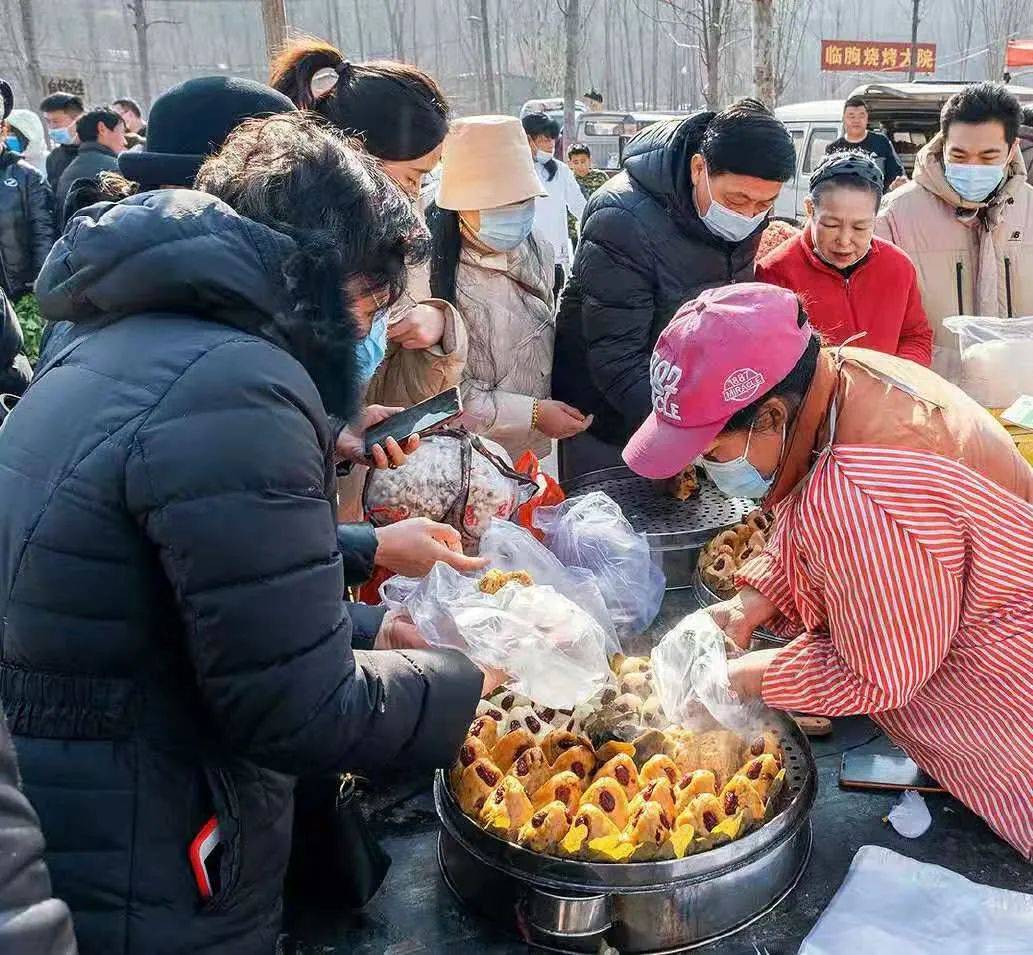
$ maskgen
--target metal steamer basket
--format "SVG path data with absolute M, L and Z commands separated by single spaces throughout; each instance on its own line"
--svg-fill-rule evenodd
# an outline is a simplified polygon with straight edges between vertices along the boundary
M 587 862 L 539 855 L 486 832 L 464 814 L 451 793 L 445 772 L 438 771 L 434 784 L 435 803 L 442 825 L 438 847 L 439 864 L 447 885 L 470 908 L 515 930 L 528 944 L 554 952 L 597 952 L 603 940 L 623 953 L 667 953 L 692 949 L 743 928 L 770 910 L 794 889 L 809 859 L 812 838 L 809 813 L 815 797 L 816 769 L 806 738 L 791 720 L 772 711 L 768 727 L 779 734 L 785 754 L 786 779 L 781 810 L 771 821 L 734 842 L 678 860 L 616 864 Z
M 679 501 L 664 494 L 657 483 L 637 475 L 626 467 L 612 467 L 588 473 L 564 483 L 563 489 L 569 497 L 600 490 L 616 501 L 635 530 L 646 533 L 653 559 L 665 573 L 668 590 L 692 588 L 697 555 L 702 546 L 718 533 L 739 523 L 756 505 L 744 498 L 728 499 L 710 481 L 702 480 L 699 494 L 687 501 Z

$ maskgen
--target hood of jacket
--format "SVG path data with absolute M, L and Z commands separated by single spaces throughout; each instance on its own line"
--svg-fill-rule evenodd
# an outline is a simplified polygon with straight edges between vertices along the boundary
M 637 135 L 626 147 L 622 165 L 632 179 L 662 203 L 678 212 L 682 218 L 695 220 L 699 218 L 693 201 L 689 162 L 698 149 L 705 130 L 716 114 L 711 111 L 700 111 L 684 119 L 674 119 L 654 124 Z
M 266 339 L 290 352 L 312 376 L 328 412 L 348 420 L 353 416 L 358 398 L 354 358 L 355 326 L 340 294 L 328 296 L 313 286 L 307 254 L 292 237 L 242 216 L 216 197 L 190 190 L 162 190 L 135 195 L 118 203 L 99 203 L 80 212 L 56 243 L 37 280 L 36 291 L 43 316 L 50 321 L 68 321 L 82 326 L 99 325 L 147 313 L 177 313 L 233 327 Z M 336 308 L 327 305 L 327 297 L 340 301 Z
M 42 123 L 38 116 L 30 110 L 22 109 L 15 109 L 9 114 L 8 121 L 27 141 L 27 145 L 22 154 L 23 158 L 38 169 L 43 170 L 48 152 Z
M 1002 205 L 1003 201 L 1026 185 L 1026 174 L 1023 161 L 1018 150 L 1006 169 L 1004 182 L 986 202 L 975 202 L 961 198 L 946 179 L 943 155 L 944 140 L 940 132 L 918 152 L 916 158 L 913 180 L 925 189 L 955 209 L 973 212 Z

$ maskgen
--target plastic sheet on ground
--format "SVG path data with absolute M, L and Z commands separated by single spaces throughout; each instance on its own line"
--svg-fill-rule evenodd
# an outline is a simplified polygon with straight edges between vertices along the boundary
M 946 868 L 913 860 L 883 847 L 862 846 L 855 855 L 842 886 L 803 943 L 798 955 L 859 955 L 863 953 L 891 952 L 912 955 L 1026 955 L 1033 950 L 1033 895 L 977 884 Z

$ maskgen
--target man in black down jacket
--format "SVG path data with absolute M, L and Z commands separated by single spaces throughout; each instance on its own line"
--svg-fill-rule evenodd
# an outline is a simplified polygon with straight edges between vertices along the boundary
M 32 374 L 32 369 L 27 357 L 22 353 L 24 344 L 22 330 L 14 309 L 4 294 L 0 290 L 0 394 L 8 394 L 21 395 L 28 384 Z
M 52 194 L 41 172 L 23 160 L 20 154 L 9 148 L 0 139 L 0 287 L 13 302 L 32 290 L 32 286 L 55 240 Z M 0 79 L 0 98 L 3 104 L 2 116 L 5 121 L 14 103 L 8 84 Z
M 552 377 L 552 396 L 595 416 L 589 431 L 559 444 L 563 478 L 619 463 L 622 446 L 652 409 L 648 362 L 656 340 L 679 306 L 706 288 L 753 279 L 755 253 L 770 210 L 783 184 L 795 173 L 795 151 L 786 128 L 759 103 L 747 99 L 716 114 L 705 110 L 685 119 L 662 122 L 645 129 L 626 147 L 622 171 L 592 195 L 583 216 L 581 238 L 559 311 Z
M 281 207 L 308 205 L 340 230 L 289 227 L 293 237 L 240 215 L 215 196 L 183 189 L 152 192 L 82 211 L 55 247 L 37 284 L 43 313 L 84 326 L 37 375 L 0 434 L 0 693 L 21 758 L 25 789 L 40 815 L 55 893 L 72 908 L 80 947 L 86 953 L 212 953 L 242 955 L 272 952 L 279 929 L 295 775 L 388 766 L 410 770 L 448 764 L 460 745 L 482 688 L 483 673 L 456 651 L 372 650 L 375 631 L 357 632 L 343 600 L 342 560 L 335 536 L 332 413 L 350 419 L 357 400 L 353 323 L 340 314 L 339 270 L 359 280 L 377 269 L 368 249 L 395 249 L 399 274 L 412 227 L 405 199 L 364 162 L 366 186 L 356 184 L 360 159 L 348 146 L 304 143 L 338 136 L 299 114 L 265 120 L 288 128 L 267 147 L 278 157 L 316 156 L 321 169 Z M 224 845 L 216 894 L 201 901 L 186 854 L 191 841 L 214 813 Z M 273 203 L 271 186 L 253 183 L 234 199 Z M 274 162 L 260 148 L 248 146 L 248 168 Z M 333 291 L 312 284 L 318 268 L 329 268 Z

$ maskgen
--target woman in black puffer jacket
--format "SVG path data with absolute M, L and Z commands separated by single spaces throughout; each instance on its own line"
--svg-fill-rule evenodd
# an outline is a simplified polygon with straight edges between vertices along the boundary
M 198 191 L 165 190 L 91 207 L 73 221 L 44 266 L 37 289 L 47 319 L 76 321 L 82 328 L 41 369 L 0 433 L 0 692 L 21 760 L 26 790 L 40 816 L 55 893 L 72 907 L 81 950 L 88 953 L 272 952 L 279 928 L 295 775 L 332 771 L 443 765 L 452 757 L 473 714 L 485 675 L 455 651 L 386 650 L 404 631 L 375 629 L 382 611 L 368 607 L 360 624 L 346 603 L 334 521 L 334 432 L 327 413 L 350 420 L 357 400 L 355 347 L 376 309 L 401 294 L 407 262 L 425 255 L 425 240 L 405 199 L 343 137 L 301 113 L 240 126 L 198 176 Z M 214 897 L 201 900 L 188 860 L 188 844 L 214 814 L 224 845 Z

